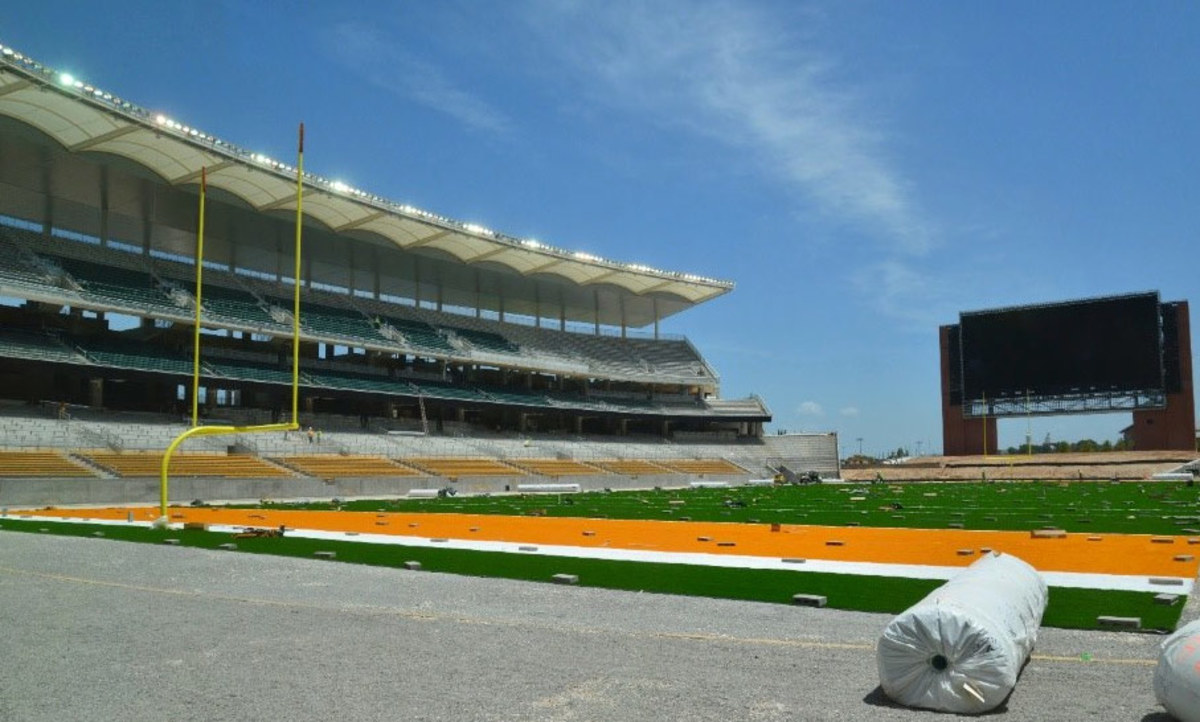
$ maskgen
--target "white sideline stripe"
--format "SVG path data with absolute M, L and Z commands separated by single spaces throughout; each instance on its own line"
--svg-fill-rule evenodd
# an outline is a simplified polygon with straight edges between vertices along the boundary
M 842 561 L 807 558 L 804 563 L 788 563 L 777 557 L 687 552 L 670 552 L 602 547 L 586 547 L 457 539 L 435 542 L 427 537 L 341 532 L 288 528 L 285 534 L 289 537 L 323 540 L 347 541 L 421 548 L 438 548 L 603 560 L 665 563 L 728 568 L 779 570 L 798 572 L 819 572 L 859 576 L 878 576 L 915 579 L 948 580 L 965 567 Z M 1043 571 L 1041 575 L 1049 587 L 1094 589 L 1112 591 L 1161 592 L 1191 595 L 1195 580 L 1182 577 L 1152 577 L 1156 579 L 1180 580 L 1181 584 L 1152 584 L 1149 576 Z M 106 525 L 151 527 L 152 522 L 32 516 L 11 517 L 33 521 L 86 523 Z M 209 531 L 228 533 L 243 531 L 248 526 L 208 524 Z M 171 523 L 169 529 L 182 529 L 182 523 Z

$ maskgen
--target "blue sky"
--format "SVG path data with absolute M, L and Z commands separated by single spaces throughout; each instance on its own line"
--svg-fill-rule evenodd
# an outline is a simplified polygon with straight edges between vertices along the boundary
M 1200 93 L 1200 4 L 1181 2 L 620 2 L 338 2 L 43 2 L 0 7 L 0 41 L 75 76 L 238 145 L 284 159 L 291 155 L 296 122 L 307 124 L 306 168 L 377 194 L 508 233 L 615 259 L 734 280 L 735 292 L 664 322 L 663 331 L 688 335 L 722 375 L 724 396 L 762 395 L 775 414 L 774 430 L 838 430 L 847 449 L 940 448 L 937 325 L 956 322 L 958 311 L 1156 289 L 1168 300 L 1191 298 L 1200 271 Z M 1115 439 L 1127 416 L 1033 420 L 1033 437 Z M 1026 421 L 1000 426 L 1003 446 L 1023 441 Z

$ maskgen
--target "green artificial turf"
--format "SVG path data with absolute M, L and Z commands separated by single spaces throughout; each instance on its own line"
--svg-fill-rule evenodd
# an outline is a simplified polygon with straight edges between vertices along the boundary
M 0 521 L 1 530 L 37 533 L 43 529 L 55 534 L 84 537 L 102 534 L 106 539 L 161 544 L 167 538 L 179 539 L 181 546 L 213 549 L 231 541 L 237 545 L 236 553 L 257 553 L 312 558 L 315 551 L 334 551 L 338 561 L 398 568 L 408 561 L 420 562 L 424 570 L 468 575 L 548 582 L 555 573 L 577 574 L 581 586 L 724 598 L 788 604 L 796 593 L 826 595 L 829 607 L 848 610 L 891 613 L 903 611 L 941 584 L 937 581 L 782 570 L 736 569 L 686 565 L 582 559 L 531 554 L 488 552 L 279 537 L 233 539 L 231 534 L 189 530 L 165 530 L 131 526 L 29 521 L 6 518 Z M 1173 630 L 1179 619 L 1183 599 L 1171 606 L 1155 605 L 1153 593 L 1052 588 L 1043 624 L 1055 627 L 1093 629 L 1098 615 L 1139 616 L 1145 629 Z
M 412 500 L 363 500 L 340 503 L 267 503 L 266 508 L 338 509 L 352 511 L 494 514 L 702 521 L 944 529 L 961 523 L 963 529 L 1027 531 L 1051 526 L 1072 532 L 1174 535 L 1200 535 L 1200 488 L 1176 482 L 1005 482 L 973 483 L 852 484 L 698 489 L 478 496 Z

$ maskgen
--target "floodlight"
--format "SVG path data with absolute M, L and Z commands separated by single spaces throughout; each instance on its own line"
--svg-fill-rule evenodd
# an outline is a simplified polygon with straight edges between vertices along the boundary
M 74 86 L 76 80 L 71 74 L 67 73 L 62 73 L 59 77 L 60 83 L 65 86 L 70 87 Z

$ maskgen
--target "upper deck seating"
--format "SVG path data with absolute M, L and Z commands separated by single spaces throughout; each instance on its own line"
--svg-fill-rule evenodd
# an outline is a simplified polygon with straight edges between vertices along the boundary
M 205 283 L 202 292 L 202 303 L 206 315 L 220 319 L 253 326 L 281 326 L 261 304 L 253 294 L 243 290 Z
M 520 348 L 498 333 L 475 330 L 454 326 L 443 326 L 448 330 L 453 332 L 479 350 L 505 354 L 520 354 Z
M 454 347 L 430 325 L 421 321 L 398 318 L 389 316 L 381 318 L 382 322 L 389 325 L 402 335 L 407 343 L 414 347 L 427 349 L 436 353 L 444 354 L 456 352 Z
M 274 365 L 234 360 L 204 361 L 205 367 L 224 377 L 249 381 L 290 385 L 292 381 L 292 373 L 289 367 L 287 370 Z
M 101 365 L 179 374 L 190 374 L 194 371 L 192 361 L 179 354 L 152 345 L 125 340 L 89 338 L 78 342 L 81 349 L 92 362 Z
M 686 341 L 671 339 L 662 340 L 642 339 L 626 339 L 631 352 L 648 363 L 659 374 L 684 378 L 703 378 L 708 376 L 703 361 Z
M 63 363 L 84 363 L 85 359 L 69 347 L 65 345 L 56 338 L 44 333 L 7 328 L 0 330 L 0 356 Z
M 161 288 L 149 272 L 114 266 L 109 266 L 64 256 L 49 256 L 51 260 L 60 266 L 83 288 L 85 294 L 99 301 L 141 310 L 176 316 L 184 314 L 186 310 L 178 304 Z
M 529 391 L 518 391 L 497 387 L 480 387 L 478 390 L 481 396 L 486 400 L 513 405 L 544 407 L 551 405 L 545 395 Z
M 304 369 L 302 373 L 314 385 L 324 387 L 363 391 L 390 394 L 400 394 L 407 395 L 412 393 L 411 387 L 405 382 L 394 381 L 383 377 L 345 372 Z
M 409 382 L 418 394 L 428 397 L 468 401 L 480 401 L 485 399 L 476 388 L 463 387 L 423 380 L 410 380 Z
M 336 308 L 332 306 L 301 302 L 301 324 L 315 334 L 328 336 L 329 335 L 357 339 L 376 345 L 384 344 L 388 341 L 382 336 L 372 322 L 356 310 Z M 283 302 L 278 302 L 279 306 L 284 306 Z
M 26 247 L 30 240 L 36 242 L 42 235 L 26 230 L 0 225 L 0 280 L 16 283 L 27 286 L 44 286 L 52 281 L 50 275 L 33 263 L 37 259 Z

